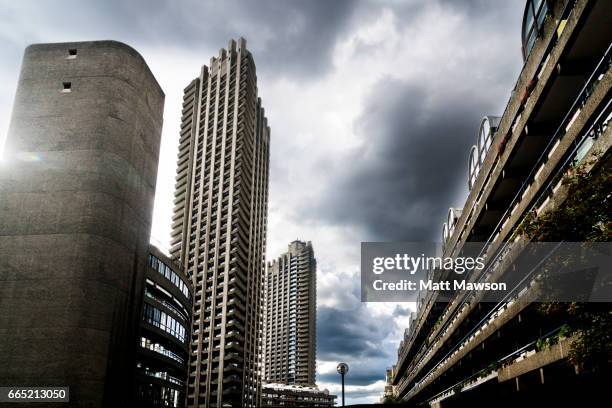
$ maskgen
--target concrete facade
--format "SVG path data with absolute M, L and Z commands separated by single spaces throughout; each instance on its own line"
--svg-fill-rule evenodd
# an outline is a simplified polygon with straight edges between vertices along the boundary
M 330 394 L 328 389 L 320 390 L 316 387 L 310 386 L 306 386 L 279 384 L 270 383 L 262 385 L 262 398 L 261 407 L 289 407 L 312 408 L 334 407 L 337 396 Z
M 316 262 L 311 242 L 294 241 L 288 245 L 288 251 L 269 264 L 266 279 L 266 310 L 264 368 L 266 381 L 273 383 L 294 384 L 309 386 L 315 386 L 316 356 Z
M 142 57 L 131 47 L 115 41 L 87 42 L 31 45 L 25 51 L 8 137 L 4 162 L 0 172 L 0 360 L 0 384 L 20 386 L 70 386 L 70 406 L 125 406 L 131 392 L 138 322 L 151 225 L 163 114 L 164 94 Z
M 609 2 L 593 0 L 550 1 L 528 0 L 526 4 L 523 39 L 533 39 L 523 43 L 525 64 L 505 109 L 494 129 L 490 149 L 479 155 L 476 173 L 470 171 L 470 191 L 460 215 L 449 220 L 443 229 L 444 256 L 457 257 L 468 243 L 481 243 L 484 256 L 491 261 L 475 280 L 499 282 L 513 270 L 521 270 L 520 257 L 530 240 L 519 232 L 521 223 L 527 215 L 538 217 L 545 212 L 563 206 L 568 194 L 562 178 L 580 166 L 586 171 L 609 166 L 609 149 L 612 142 L 610 92 L 612 77 L 609 64 L 612 31 L 607 23 L 612 12 Z M 517 406 L 525 402 L 547 401 L 552 406 L 565 387 L 575 388 L 578 394 L 605 393 L 605 388 L 597 388 L 587 374 L 577 375 L 567 359 L 567 351 L 550 353 L 538 350 L 538 341 L 556 339 L 568 316 L 543 317 L 535 304 L 537 287 L 528 279 L 524 287 L 517 284 L 505 302 L 485 302 L 482 294 L 458 290 L 449 300 L 432 291 L 421 295 L 415 314 L 399 348 L 397 364 L 392 367 L 388 382 L 395 397 L 407 401 L 445 407 L 462 406 L 486 406 L 489 399 L 503 397 L 504 405 Z
M 236 42 L 230 41 L 228 49 L 222 49 L 184 90 L 183 107 L 172 223 L 171 254 L 180 260 L 194 287 L 195 295 L 187 399 L 189 407 L 259 407 L 261 383 L 260 371 L 263 294 L 267 216 L 270 130 L 257 92 L 255 64 L 243 38 Z

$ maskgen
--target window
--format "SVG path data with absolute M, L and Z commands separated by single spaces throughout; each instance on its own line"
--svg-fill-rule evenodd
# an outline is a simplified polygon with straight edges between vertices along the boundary
M 499 117 L 489 116 L 485 116 L 482 121 L 480 126 L 478 142 L 479 156 L 479 161 L 481 166 L 483 164 L 487 153 L 491 146 L 495 131 L 499 125 L 500 119 Z
M 480 164 L 478 156 L 478 151 L 477 146 L 473 146 L 470 153 L 469 166 L 469 178 L 468 183 L 470 191 L 471 190 L 477 178 L 480 168 Z
M 548 12 L 547 0 L 528 0 L 526 6 L 523 19 L 522 36 L 523 59 L 526 60 L 533 47 L 538 36 L 540 35 L 544 21 Z
M 180 289 L 184 296 L 190 299 L 191 297 L 189 290 L 187 286 L 173 270 L 156 257 L 153 255 L 149 255 L 149 264 L 152 268 L 156 270 Z
M 63 93 L 67 93 L 71 92 L 71 82 L 63 82 L 63 87 L 62 91 Z
M 141 347 L 150 350 L 168 357 L 182 364 L 186 361 L 179 355 L 166 348 L 161 344 L 155 342 L 145 337 L 141 337 Z
M 448 237 L 452 236 L 454 232 L 455 226 L 460 216 L 462 211 L 459 209 L 454 208 L 450 208 L 448 213 L 447 222 L 445 225 L 445 228 L 448 228 Z
M 442 240 L 443 238 L 442 242 L 445 244 L 449 237 L 448 232 L 448 230 L 447 223 L 444 223 L 443 225 Z
M 77 55 L 77 49 L 69 49 L 67 59 L 75 59 Z
M 480 164 L 481 164 L 485 161 L 487 150 L 491 143 L 490 140 L 490 130 L 487 126 L 483 126 L 480 131 L 479 141 L 480 159 Z
M 143 314 L 143 318 L 147 323 L 151 324 L 172 335 L 181 341 L 186 341 L 185 335 L 186 331 L 184 327 L 173 318 L 155 307 L 145 303 Z

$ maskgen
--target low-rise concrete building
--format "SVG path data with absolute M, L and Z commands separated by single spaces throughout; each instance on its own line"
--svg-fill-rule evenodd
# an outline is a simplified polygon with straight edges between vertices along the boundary
M 190 281 L 184 273 L 181 265 L 151 245 L 145 276 L 145 282 L 136 367 L 135 405 L 142 407 L 158 406 L 180 408 L 185 407 L 186 397 L 186 384 L 188 369 L 190 330 L 192 315 L 193 292 Z
M 336 395 L 329 394 L 329 390 L 320 390 L 316 387 L 312 386 L 307 386 L 280 384 L 269 383 L 262 386 L 262 407 L 301 407 L 305 408 L 310 407 L 333 407 L 335 404 Z

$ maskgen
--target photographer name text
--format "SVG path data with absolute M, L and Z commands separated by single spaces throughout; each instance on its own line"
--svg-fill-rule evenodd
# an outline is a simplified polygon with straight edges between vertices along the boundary
M 507 291 L 506 282 L 469 282 L 462 280 L 443 281 L 435 282 L 431 280 L 421 280 L 417 281 L 403 280 L 392 282 L 388 282 L 381 280 L 375 280 L 373 283 L 373 289 L 376 291 L 420 291 L 424 290 L 443 291 L 459 290 L 482 291 Z

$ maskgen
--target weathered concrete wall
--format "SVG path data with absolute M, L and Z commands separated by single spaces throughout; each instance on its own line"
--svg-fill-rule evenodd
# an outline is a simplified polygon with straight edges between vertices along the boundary
M 22 386 L 70 386 L 71 406 L 124 406 L 129 393 L 134 365 L 135 338 L 151 224 L 163 113 L 164 94 L 141 56 L 126 44 L 110 41 L 31 45 L 25 52 L 7 142 L 6 161 L 0 169 L 0 384 Z M 63 92 L 64 82 L 71 82 L 71 92 Z M 76 57 L 69 57 L 69 49 L 77 50 Z
M 576 337 L 562 339 L 557 343 L 534 354 L 529 356 L 522 360 L 502 368 L 498 372 L 498 381 L 503 382 L 540 368 L 567 357 L 569 353 L 572 343 L 578 338 Z

